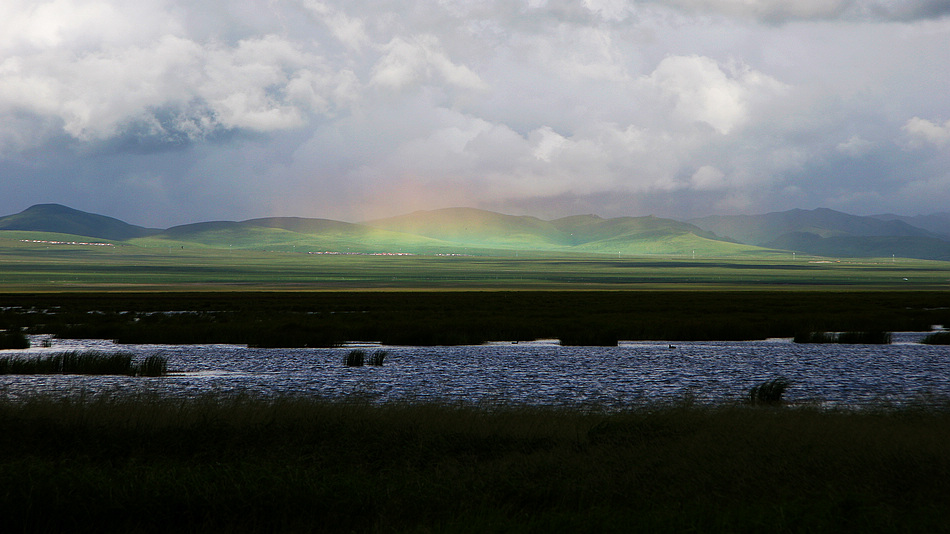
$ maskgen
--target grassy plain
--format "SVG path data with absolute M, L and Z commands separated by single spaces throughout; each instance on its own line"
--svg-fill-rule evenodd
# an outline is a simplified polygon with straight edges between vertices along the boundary
M 838 260 L 781 253 L 720 258 L 652 255 L 637 256 L 536 253 L 505 251 L 470 251 L 460 248 L 455 256 L 422 256 L 328 255 L 295 252 L 291 247 L 278 251 L 233 250 L 176 244 L 151 247 L 125 245 L 103 246 L 24 243 L 14 239 L 0 239 L 0 291 L 55 291 L 284 290 L 301 291 L 376 289 L 418 290 L 617 289 L 877 289 L 950 290 L 950 262 L 901 259 L 856 259 Z

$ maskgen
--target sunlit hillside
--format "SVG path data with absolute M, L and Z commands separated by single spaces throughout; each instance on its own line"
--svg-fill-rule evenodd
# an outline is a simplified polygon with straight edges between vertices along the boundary
M 145 247 L 242 249 L 247 250 L 350 254 L 457 254 L 485 256 L 524 253 L 588 253 L 614 255 L 665 255 L 685 257 L 757 257 L 766 259 L 794 252 L 829 257 L 950 259 L 950 238 L 900 221 L 854 216 L 828 210 L 798 210 L 757 216 L 713 217 L 686 222 L 652 216 L 605 218 L 594 215 L 571 216 L 548 221 L 528 216 L 516 216 L 469 208 L 451 208 L 416 212 L 391 218 L 355 223 L 313 218 L 285 217 L 260 218 L 243 221 L 212 221 L 181 225 L 163 230 L 138 227 L 107 216 L 91 214 L 56 204 L 42 204 L 0 219 L 0 238 L 45 241 L 99 242 Z

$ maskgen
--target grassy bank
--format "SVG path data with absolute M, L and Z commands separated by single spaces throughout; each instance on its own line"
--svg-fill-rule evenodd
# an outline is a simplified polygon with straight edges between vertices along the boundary
M 499 407 L 467 408 L 430 405 L 373 406 L 288 398 L 266 401 L 243 398 L 178 401 L 157 398 L 57 400 L 39 397 L 23 404 L 0 402 L 0 530 L 7 532 L 115 531 L 298 532 L 686 532 L 941 532 L 950 528 L 950 410 L 929 408 L 856 412 L 738 406 L 707 408 L 680 406 L 642 407 L 612 414 L 539 408 Z
M 803 291 L 598 291 L 424 292 L 230 293 L 0 294 L 0 329 L 26 328 L 31 333 L 54 334 L 59 337 L 112 339 L 124 343 L 234 343 L 265 347 L 296 346 L 331 346 L 350 340 L 379 341 L 395 345 L 445 345 L 560 337 L 566 344 L 616 344 L 617 340 L 745 340 L 793 336 L 801 332 L 927 331 L 935 324 L 950 324 L 946 292 L 855 291 L 846 293 Z
M 49 374 L 104 375 L 144 376 L 156 377 L 167 374 L 167 359 L 161 356 L 148 356 L 138 361 L 133 361 L 134 355 L 128 352 L 69 351 L 53 354 L 37 356 L 0 356 L 0 375 L 12 374 L 16 375 Z

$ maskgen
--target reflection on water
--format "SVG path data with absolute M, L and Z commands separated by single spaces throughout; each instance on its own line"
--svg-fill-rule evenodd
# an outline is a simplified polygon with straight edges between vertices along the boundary
M 687 395 L 702 403 L 741 400 L 754 384 L 783 375 L 793 383 L 786 395 L 787 401 L 853 405 L 881 402 L 897 403 L 929 396 L 950 399 L 950 347 L 917 344 L 923 333 L 895 333 L 893 345 L 801 345 L 785 339 L 750 342 L 677 342 L 674 349 L 667 342 L 623 342 L 617 347 L 561 347 L 555 340 L 448 347 L 381 347 L 388 351 L 384 367 L 347 367 L 342 363 L 351 347 L 332 349 L 257 349 L 231 345 L 118 345 L 102 340 L 52 340 L 51 347 L 39 347 L 21 351 L 0 351 L 0 355 L 27 354 L 87 349 L 129 351 L 139 356 L 156 355 L 167 357 L 172 374 L 161 378 L 80 376 L 0 376 L 0 397 L 15 398 L 39 392 L 64 395 L 139 392 L 158 392 L 165 395 L 191 396 L 209 393 L 271 395 L 291 394 L 330 398 L 358 397 L 373 401 L 434 400 L 450 402 L 552 405 L 598 405 L 608 407 L 677 400 Z

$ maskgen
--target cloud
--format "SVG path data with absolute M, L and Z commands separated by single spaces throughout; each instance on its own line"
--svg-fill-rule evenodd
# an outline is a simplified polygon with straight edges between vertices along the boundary
M 352 71 L 331 67 L 316 51 L 289 39 L 272 34 L 249 37 L 230 44 L 212 39 L 203 42 L 172 33 L 157 35 L 136 35 L 120 28 L 142 26 L 142 12 L 125 13 L 105 3 L 82 5 L 60 0 L 20 12 L 20 18 L 28 23 L 24 32 L 15 31 L 5 44 L 8 52 L 0 63 L 0 116 L 28 114 L 60 123 L 62 133 L 80 141 L 99 141 L 130 132 L 176 140 L 202 138 L 223 130 L 239 129 L 255 132 L 267 132 L 303 126 L 311 114 L 326 115 L 337 105 L 348 101 L 359 88 Z M 104 35 L 97 35 L 91 22 L 108 22 Z M 170 21 L 164 24 L 169 33 L 181 28 Z M 64 13 L 55 12 L 54 8 L 64 8 Z
M 926 145 L 931 145 L 940 148 L 950 145 L 950 119 L 941 125 L 941 124 L 917 117 L 913 117 L 905 123 L 902 129 L 910 146 L 913 147 L 920 147 Z
M 854 0 L 802 0 L 791 2 L 780 0 L 673 0 L 672 4 L 685 9 L 719 13 L 732 16 L 749 17 L 771 22 L 779 22 L 800 19 L 823 19 L 839 17 L 844 13 L 854 4 Z
M 688 11 L 720 14 L 726 16 L 753 19 L 768 23 L 782 24 L 797 21 L 822 20 L 862 20 L 885 21 L 907 21 L 940 18 L 950 14 L 950 3 L 946 0 L 801 0 L 793 2 L 782 0 L 670 0 L 662 3 Z
M 833 200 L 838 208 L 878 203 L 884 211 L 950 202 L 950 194 L 937 186 L 946 182 L 950 109 L 944 94 L 950 82 L 948 1 L 875 0 L 671 0 L 439 0 L 304 0 L 215 2 L 210 0 L 12 0 L 0 3 L 0 206 L 18 212 L 24 202 L 58 201 L 100 211 L 126 209 L 135 216 L 172 211 L 177 223 L 190 218 L 286 215 L 351 217 L 459 204 L 547 214 L 574 209 L 609 215 L 653 213 L 706 215 L 710 212 L 814 207 Z M 918 199 L 897 191 L 928 191 Z
M 725 179 L 725 174 L 717 168 L 708 165 L 700 168 L 692 175 L 691 180 L 692 185 L 697 189 L 702 190 L 706 190 L 723 188 L 726 184 Z
M 950 1 L 944 0 L 882 0 L 877 2 L 869 2 L 869 7 L 865 10 L 873 13 L 886 20 L 907 21 L 937 19 L 950 15 Z
M 840 143 L 835 147 L 837 151 L 850 157 L 855 158 L 868 154 L 874 147 L 873 143 L 857 135 L 852 135 L 847 141 Z
M 485 85 L 478 75 L 465 66 L 454 63 L 441 49 L 438 38 L 432 35 L 418 35 L 409 39 L 395 37 L 383 47 L 384 54 L 374 67 L 370 84 L 398 89 L 418 83 L 425 83 L 435 80 L 441 81 L 457 87 L 476 90 L 485 89 Z
M 313 0 L 304 0 L 303 5 L 314 17 L 323 22 L 337 39 L 348 47 L 357 51 L 371 42 L 366 32 L 364 23 L 361 19 L 350 16 L 343 11 L 327 5 L 326 3 Z
M 645 82 L 656 87 L 661 92 L 661 98 L 671 103 L 673 116 L 682 121 L 705 123 L 721 134 L 728 134 L 748 121 L 753 102 L 760 94 L 779 95 L 785 90 L 784 85 L 775 79 L 744 66 L 734 66 L 729 73 L 711 58 L 698 56 L 671 56 L 664 59 L 650 75 L 645 78 Z

